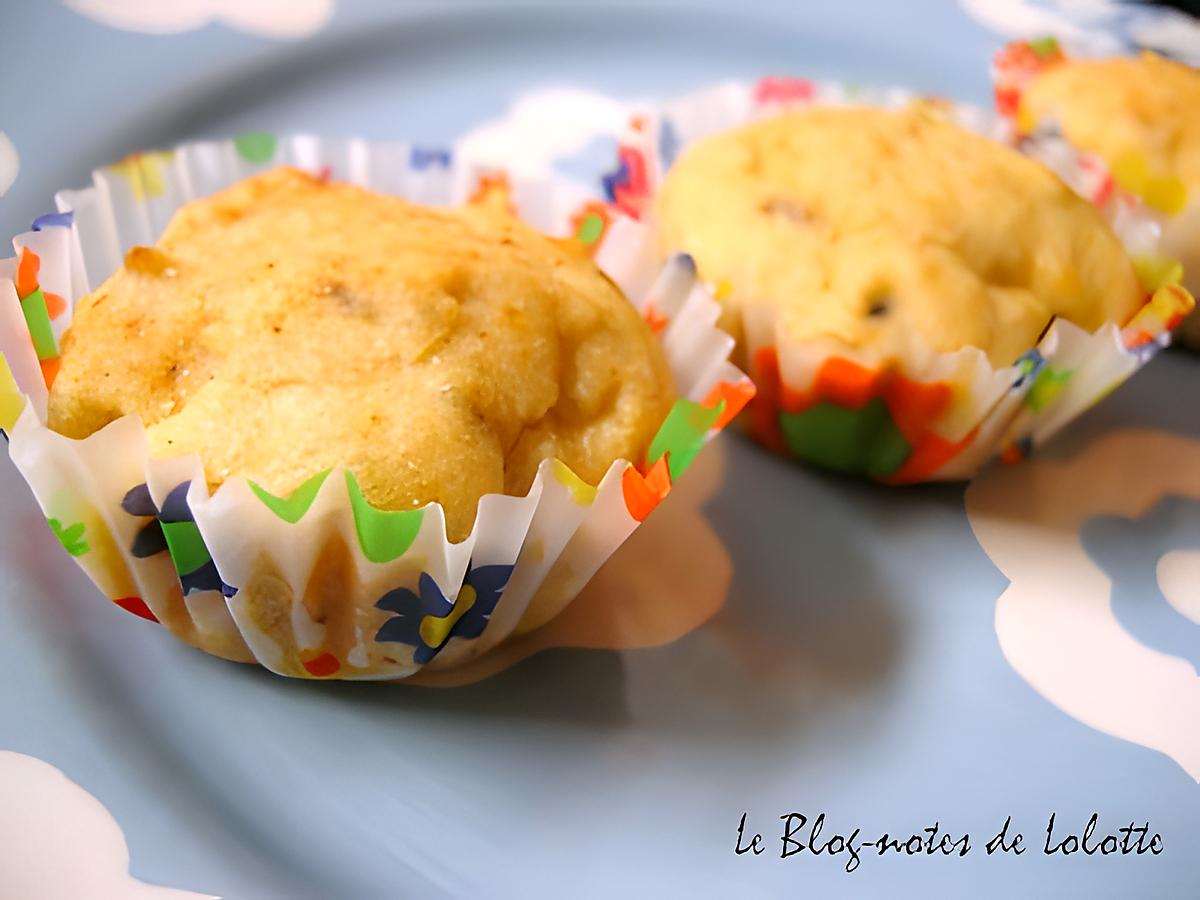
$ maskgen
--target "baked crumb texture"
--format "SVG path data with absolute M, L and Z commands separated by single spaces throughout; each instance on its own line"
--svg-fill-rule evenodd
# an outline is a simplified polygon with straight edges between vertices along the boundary
M 1107 322 L 1125 323 L 1143 301 L 1145 295 L 1121 243 L 1096 210 L 1043 166 L 1000 144 L 974 134 L 922 108 L 813 108 L 763 119 L 690 145 L 666 176 L 658 202 L 664 246 L 693 254 L 703 278 L 723 286 L 730 318 L 740 317 L 739 303 L 752 302 L 775 310 L 779 341 L 834 340 L 846 346 L 902 359 L 915 337 L 938 353 L 978 347 L 996 367 L 1010 365 L 1035 344 L 1053 317 L 1063 318 L 1091 332 Z
M 369 504 L 388 510 L 412 509 L 435 501 L 444 507 L 450 539 L 460 540 L 470 531 L 479 498 L 488 493 L 524 494 L 543 459 L 556 458 L 593 485 L 616 459 L 641 460 L 675 396 L 659 343 L 634 308 L 590 260 L 533 231 L 503 212 L 480 207 L 432 209 L 281 167 L 181 208 L 155 246 L 130 249 L 123 268 L 80 302 L 62 344 L 62 365 L 49 396 L 49 427 L 69 437 L 84 438 L 127 413 L 142 418 L 154 457 L 199 454 L 210 488 L 242 475 L 276 495 L 285 495 L 317 472 L 342 465 L 352 472 Z

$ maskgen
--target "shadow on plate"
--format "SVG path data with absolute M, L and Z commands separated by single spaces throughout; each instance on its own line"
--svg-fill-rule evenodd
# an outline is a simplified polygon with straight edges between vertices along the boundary
M 770 741 L 814 729 L 822 717 L 882 696 L 902 656 L 907 626 L 901 589 L 879 571 L 879 536 L 905 529 L 912 518 L 963 516 L 960 486 L 936 486 L 893 490 L 800 468 L 737 438 L 718 441 L 681 487 L 576 600 L 551 638 L 540 636 L 468 676 L 488 678 L 450 690 L 428 690 L 409 685 L 293 684 L 288 689 L 316 691 L 379 715 L 404 718 L 418 710 L 456 716 L 546 721 L 564 729 L 602 730 L 625 725 L 656 733 L 676 733 L 709 741 Z M 622 652 L 601 649 L 607 639 Z
M 418 719 L 422 715 L 551 722 L 558 728 L 592 730 L 632 724 L 652 732 L 677 732 L 710 740 L 770 740 L 814 728 L 821 717 L 880 694 L 901 658 L 906 630 L 904 599 L 877 565 L 887 555 L 879 536 L 900 533 L 922 515 L 962 514 L 960 487 L 938 487 L 892 490 L 805 469 L 736 437 L 718 440 L 699 459 L 669 499 L 627 543 L 558 620 L 477 662 L 473 671 L 438 673 L 439 684 L 460 686 L 446 691 L 411 685 L 287 681 L 251 666 L 239 666 L 189 651 L 165 635 L 129 634 L 129 629 L 152 627 L 115 610 L 101 622 L 106 642 L 115 654 L 125 639 L 171 660 L 174 678 L 203 679 L 210 671 L 224 690 L 283 691 L 296 702 L 313 695 L 362 712 L 373 721 Z M 28 572 L 44 597 L 61 598 L 72 608 L 44 625 L 63 628 L 58 638 L 83 653 L 89 638 L 87 627 L 69 628 L 83 580 L 33 518 L 20 540 L 6 544 L 5 561 Z

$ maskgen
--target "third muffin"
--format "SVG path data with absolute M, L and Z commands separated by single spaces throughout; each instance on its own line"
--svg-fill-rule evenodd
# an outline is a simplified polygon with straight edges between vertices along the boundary
M 749 122 L 690 143 L 666 173 L 654 203 L 663 252 L 689 252 L 724 304 L 724 328 L 738 335 L 741 358 L 760 388 L 750 417 L 760 441 L 810 462 L 895 483 L 966 477 L 994 453 L 1042 438 L 1125 378 L 1136 365 L 1127 350 L 1173 324 L 1186 298 L 1165 297 L 1144 329 L 1148 295 L 1122 243 L 1099 212 L 1040 163 L 954 123 L 961 110 L 928 100 L 899 108 L 824 105 L 805 99 L 805 105 L 764 117 L 751 106 Z M 1104 328 L 1129 331 L 1117 341 Z
M 1194 291 L 1200 279 L 1200 122 L 1195 113 L 1200 107 L 1200 70 L 1149 52 L 1139 56 L 1096 59 L 1066 58 L 1053 42 L 1011 44 L 997 59 L 998 101 L 1006 100 L 1022 131 L 1056 127 L 1071 144 L 1105 159 L 1118 185 L 1143 199 L 1164 221 L 1164 249 L 1183 261 L 1186 279 Z M 1200 318 L 1194 315 L 1178 332 L 1182 340 L 1200 349 Z M 1002 80 L 1011 85 L 1008 91 L 999 86 Z

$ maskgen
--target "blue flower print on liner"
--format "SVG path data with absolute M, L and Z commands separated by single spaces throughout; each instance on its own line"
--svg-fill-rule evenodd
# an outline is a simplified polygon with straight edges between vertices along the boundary
M 153 517 L 136 535 L 130 551 L 136 558 L 147 558 L 166 551 L 171 554 L 185 595 L 197 591 L 221 591 L 227 597 L 233 596 L 237 590 L 222 581 L 195 525 L 194 518 L 185 500 L 191 481 L 184 481 L 170 491 L 160 510 L 154 503 L 146 484 L 139 484 L 127 492 L 120 505 L 130 516 Z
M 414 647 L 414 662 L 423 665 L 433 659 L 452 638 L 477 638 L 483 633 L 512 573 L 513 565 L 494 565 L 472 568 L 468 563 L 468 571 L 455 603 L 446 598 L 431 575 L 422 572 L 419 581 L 419 595 L 408 588 L 394 589 L 377 600 L 376 607 L 396 614 L 382 625 L 376 635 L 376 641 L 403 643 Z
M 612 204 L 616 203 L 619 189 L 630 182 L 630 169 L 627 159 L 619 155 L 614 171 L 601 174 L 601 185 L 605 199 Z
M 644 154 L 637 147 L 618 144 L 616 168 L 612 172 L 601 175 L 601 185 L 605 198 L 622 213 L 634 219 L 640 219 L 648 205 L 651 192 L 647 161 Z
M 443 148 L 424 148 L 415 146 L 410 149 L 410 166 L 417 171 L 421 171 L 431 168 L 449 169 L 452 157 L 451 151 Z
M 36 232 L 41 231 L 48 227 L 64 227 L 69 228 L 73 225 L 74 215 L 72 210 L 66 212 L 45 214 L 38 217 L 31 223 L 31 230 Z
M 132 555 L 138 558 L 147 558 L 166 550 L 167 546 L 161 526 L 157 520 L 158 510 L 152 499 L 146 484 L 142 483 L 129 490 L 121 502 L 122 509 L 131 516 L 140 517 L 154 517 L 154 520 L 145 524 L 135 537 L 131 550 Z
M 1171 495 L 1164 498 L 1138 520 L 1115 516 L 1098 516 L 1085 521 L 1079 533 L 1083 548 L 1112 581 L 1111 604 L 1114 615 L 1125 630 L 1145 646 L 1188 660 L 1200 673 L 1200 627 L 1171 606 L 1162 595 L 1157 582 L 1157 564 L 1160 557 L 1173 550 L 1200 549 L 1200 500 Z
M 1018 372 L 1017 379 L 1012 383 L 1013 388 L 1019 387 L 1036 377 L 1044 367 L 1046 362 L 1042 354 L 1036 348 L 1032 348 L 1020 356 L 1015 362 Z

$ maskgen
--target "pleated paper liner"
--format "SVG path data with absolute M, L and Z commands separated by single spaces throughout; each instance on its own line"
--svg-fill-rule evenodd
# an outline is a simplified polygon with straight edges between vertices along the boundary
M 1083 49 L 1065 46 L 1051 36 L 1011 42 L 995 54 L 991 66 L 996 112 L 1010 125 L 1009 138 L 1019 147 L 1038 147 L 1042 153 L 1057 156 L 1076 155 L 1080 160 L 1080 177 L 1072 186 L 1099 206 L 1138 207 L 1144 217 L 1154 222 L 1161 230 L 1160 242 L 1165 256 L 1179 261 L 1183 268 L 1183 284 L 1192 292 L 1200 291 L 1200 199 L 1173 173 L 1152 171 L 1146 156 L 1133 150 L 1113 160 L 1069 146 L 1054 118 L 1038 118 L 1023 102 L 1024 91 L 1043 72 L 1074 57 L 1082 58 L 1088 55 Z M 1176 337 L 1193 349 L 1200 349 L 1200 314 L 1194 314 L 1181 325 Z M 1177 115 L 1195 115 L 1197 111 L 1180 108 Z
M 453 667 L 552 619 L 667 494 L 708 440 L 725 426 L 755 392 L 749 380 L 727 360 L 734 341 L 715 327 L 719 305 L 697 281 L 690 259 L 678 256 L 662 264 L 647 252 L 650 231 L 561 182 L 509 179 L 504 173 L 456 163 L 452 150 L 258 134 L 137 156 L 95 172 L 92 187 L 58 194 L 57 210 L 14 239 L 16 258 L 0 262 L 0 427 L 10 436 L 9 451 L 62 544 L 114 604 L 161 624 L 185 642 L 230 660 L 255 661 L 284 676 L 398 680 L 419 670 Z M 615 461 L 598 485 L 586 484 L 561 462 L 545 459 L 527 496 L 487 495 L 481 499 L 473 532 L 457 545 L 447 540 L 441 506 L 399 511 L 378 510 L 365 500 L 350 470 L 319 471 L 286 498 L 244 479 L 231 479 L 210 495 L 198 458 L 151 459 L 141 421 L 129 415 L 81 441 L 66 438 L 46 428 L 47 389 L 57 371 L 59 343 L 76 300 L 118 268 L 130 246 L 153 243 L 177 207 L 257 172 L 282 163 L 426 203 L 503 202 L 541 231 L 581 241 L 651 323 L 662 343 L 679 396 L 642 461 Z
M 759 391 L 745 419 L 758 439 L 771 448 L 821 466 L 890 483 L 965 479 L 995 455 L 1015 462 L 1117 386 L 1167 342 L 1169 334 L 1193 306 L 1192 297 L 1179 284 L 1179 268 L 1158 252 L 1156 224 L 1139 203 L 1118 203 L 1103 208 L 1134 259 L 1146 291 L 1146 303 L 1126 322 L 1112 322 L 1091 334 L 1064 320 L 1053 321 L 1037 344 L 1008 366 L 996 369 L 976 347 L 940 354 L 921 344 L 917 335 L 903 364 L 833 341 L 788 341 L 779 328 L 771 306 L 740 299 L 743 346 L 739 348 Z M 631 111 L 630 125 L 619 143 L 617 167 L 601 183 L 612 209 L 653 226 L 653 198 L 664 175 L 680 151 L 693 141 L 761 118 L 812 105 L 877 105 L 891 108 L 922 101 L 965 128 L 1002 141 L 1011 132 L 1006 122 L 979 109 L 935 98 L 922 98 L 902 89 L 870 89 L 775 76 L 750 83 L 724 83 L 651 108 Z M 1079 187 L 1091 177 L 1090 161 L 1067 147 L 1030 146 L 1028 151 L 1042 154 L 1068 182 Z M 713 285 L 718 296 L 731 286 Z

